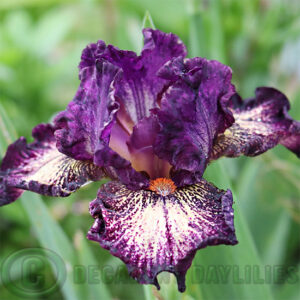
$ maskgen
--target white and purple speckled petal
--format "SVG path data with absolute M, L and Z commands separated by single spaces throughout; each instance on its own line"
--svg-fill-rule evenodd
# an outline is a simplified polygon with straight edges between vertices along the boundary
M 98 167 L 87 161 L 78 161 L 66 156 L 58 151 L 55 146 L 54 129 L 50 124 L 40 124 L 33 129 L 34 142 L 30 144 L 26 144 L 26 139 L 22 137 L 8 147 L 7 153 L 3 159 L 0 170 L 0 206 L 13 202 L 22 194 L 24 190 L 29 190 L 40 194 L 52 196 L 67 196 L 79 188 L 88 181 L 99 180 L 105 176 L 103 169 Z
M 174 193 L 167 196 L 161 196 L 151 191 L 147 190 L 131 191 L 121 184 L 116 182 L 111 182 L 102 186 L 98 193 L 98 197 L 90 205 L 90 212 L 95 221 L 88 234 L 88 238 L 98 242 L 103 248 L 107 249 L 126 263 L 130 275 L 141 283 L 154 285 L 158 288 L 157 274 L 163 271 L 174 273 L 177 278 L 179 291 L 185 291 L 185 275 L 191 264 L 196 251 L 209 245 L 227 244 L 232 245 L 237 244 L 233 220 L 232 195 L 230 191 L 219 190 L 211 184 L 202 179 L 199 183 L 182 188 L 178 188 Z
M 224 132 L 218 136 L 214 144 L 211 160 L 216 159 L 222 156 L 233 157 L 237 157 L 241 155 L 251 156 L 255 156 L 263 153 L 279 144 L 283 145 L 300 157 L 300 122 L 294 120 L 287 114 L 290 107 L 287 97 L 279 91 L 273 88 L 266 87 L 256 88 L 255 97 L 243 101 L 237 94 L 232 97 L 232 111 L 236 122 Z

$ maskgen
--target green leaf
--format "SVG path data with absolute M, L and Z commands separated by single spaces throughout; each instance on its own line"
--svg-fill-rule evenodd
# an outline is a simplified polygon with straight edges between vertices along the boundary
M 273 266 L 281 264 L 284 262 L 284 256 L 286 252 L 286 247 L 288 240 L 291 222 L 291 217 L 286 210 L 282 210 L 282 212 L 272 233 L 266 240 L 264 251 L 262 255 L 262 259 L 265 265 L 271 265 Z
M 155 298 L 152 291 L 153 288 L 152 285 L 143 285 L 144 294 L 145 300 L 155 300 Z
M 149 12 L 150 11 L 146 11 L 143 19 L 142 28 L 150 28 L 155 29 L 155 26 L 151 16 Z
M 94 256 L 93 252 L 92 252 L 85 236 L 82 231 L 77 231 L 75 238 L 75 244 L 77 251 L 79 264 L 83 267 L 86 277 L 85 279 L 90 279 L 90 273 L 91 268 L 99 268 L 99 264 Z M 99 279 L 100 283 L 96 282 L 92 282 L 86 286 L 86 293 L 85 295 L 87 299 L 96 300 L 101 296 L 101 299 L 110 299 L 111 297 L 109 292 L 105 284 Z
M 180 300 L 192 300 L 194 299 L 190 296 L 189 296 L 187 292 L 182 293 L 178 292 L 178 289 L 176 277 L 172 274 L 171 273 L 163 272 L 158 275 L 158 281 L 161 287 L 160 291 L 155 292 L 161 296 L 161 299 Z
M 300 276 L 300 265 L 298 265 L 291 275 L 291 272 L 289 275 L 289 282 L 287 282 L 283 285 L 279 285 L 276 289 L 274 295 L 276 300 L 299 300 L 300 290 L 299 280 Z
M 220 61 L 223 63 L 227 62 L 226 58 L 225 41 L 223 27 L 222 25 L 221 2 L 220 0 L 216 0 L 205 3 L 204 2 L 200 4 L 196 1 L 191 0 L 187 4 L 187 9 L 190 15 L 189 20 L 189 53 L 191 57 L 196 56 L 205 57 L 209 59 L 215 59 Z
M 74 300 L 80 299 L 78 295 L 77 287 L 74 282 L 73 268 L 76 264 L 76 256 L 74 250 L 74 248 L 60 226 L 53 218 L 50 214 L 47 208 L 39 196 L 30 192 L 25 192 L 20 200 L 31 222 L 34 231 L 42 247 L 52 250 L 62 258 L 65 264 L 67 272 L 66 281 L 61 283 L 61 289 L 65 299 Z M 57 270 L 53 268 L 54 274 Z
M 261 222 L 258 222 L 257 210 L 261 210 L 266 204 L 262 205 L 261 200 L 257 192 L 257 185 L 259 185 L 260 172 L 267 167 L 262 165 L 265 163 L 259 159 L 251 159 L 246 162 L 240 175 L 240 178 L 238 182 L 236 195 L 239 195 L 238 200 L 253 234 L 260 231 Z M 291 218 L 287 211 L 281 209 L 278 214 L 273 209 L 270 217 L 276 215 L 276 220 L 272 224 L 271 231 L 263 232 L 266 235 L 261 239 L 263 244 L 260 248 L 261 250 L 262 262 L 266 265 L 278 265 L 283 263 L 284 253 L 285 255 L 288 237 L 288 233 L 290 229 Z M 263 196 L 265 202 L 267 198 L 271 196 L 267 194 Z M 269 202 L 273 204 L 273 201 Z M 264 216 L 266 213 L 264 210 Z
M 197 56 L 204 57 L 208 57 L 208 41 L 207 43 L 208 38 L 206 25 L 207 21 L 202 9 L 195 4 L 195 1 L 191 1 L 187 2 L 188 4 L 187 8 L 189 15 L 189 56 L 193 57 Z
M 13 142 L 16 138 L 17 136 L 16 132 L 13 127 L 11 121 L 9 120 L 5 111 L 1 104 L 0 105 L 0 154 L 3 155 L 6 151 L 7 146 Z
M 209 33 L 210 39 L 210 57 L 219 61 L 225 64 L 227 63 L 225 46 L 224 37 L 224 32 L 222 24 L 221 11 L 221 1 L 219 0 L 209 1 L 210 4 L 208 8 L 209 19 L 210 23 L 210 35 Z

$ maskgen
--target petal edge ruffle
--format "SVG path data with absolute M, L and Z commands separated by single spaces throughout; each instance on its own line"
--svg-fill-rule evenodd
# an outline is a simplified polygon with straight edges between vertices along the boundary
M 75 97 L 69 104 L 66 110 L 58 114 L 54 119 L 55 129 L 55 134 L 57 142 L 57 147 L 59 151 L 75 159 L 82 160 L 93 160 L 95 152 L 100 148 L 109 143 L 111 129 L 115 120 L 117 111 L 119 110 L 119 105 L 114 96 L 113 82 L 120 74 L 120 69 L 112 64 L 98 57 L 103 49 L 103 43 L 99 42 L 98 43 L 89 45 L 83 52 L 80 73 L 81 82 Z M 91 56 L 89 61 L 87 57 L 88 53 Z

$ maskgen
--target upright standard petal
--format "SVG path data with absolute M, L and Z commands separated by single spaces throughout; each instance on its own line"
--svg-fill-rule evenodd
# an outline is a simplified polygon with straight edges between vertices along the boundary
M 230 191 L 222 191 L 202 179 L 198 184 L 177 189 L 174 193 L 167 196 L 162 196 L 149 190 L 131 191 L 121 184 L 116 182 L 111 182 L 102 186 L 98 193 L 98 197 L 90 205 L 90 212 L 95 221 L 88 234 L 89 239 L 99 242 L 102 247 L 109 250 L 114 255 L 123 260 L 127 265 L 130 275 L 141 283 L 154 284 L 159 289 L 157 278 L 158 273 L 165 271 L 174 273 L 177 278 L 179 291 L 183 292 L 185 288 L 185 275 L 191 264 L 196 251 L 209 245 L 227 244 L 232 245 L 237 244 L 233 220 L 232 195 Z
M 69 104 L 67 109 L 59 114 L 54 120 L 56 128 L 55 134 L 59 151 L 75 159 L 93 161 L 94 155 L 98 149 L 108 145 L 110 137 L 111 129 L 115 120 L 119 105 L 114 96 L 113 82 L 119 74 L 119 68 L 101 58 L 101 56 L 106 48 L 105 44 L 100 41 L 98 43 L 89 45 L 82 53 L 82 60 L 80 64 L 80 71 L 79 76 L 81 83 L 73 101 Z
M 45 195 L 54 196 L 67 196 L 74 191 L 87 182 L 93 180 L 99 180 L 105 175 L 102 169 L 89 162 L 83 161 L 77 161 L 59 152 L 55 146 L 54 130 L 52 126 L 48 124 L 41 124 L 33 129 L 34 142 L 30 144 L 26 144 L 26 139 L 22 137 L 8 147 L 7 153 L 3 159 L 0 171 L 0 206 L 13 202 L 22 194 L 23 190 L 28 190 Z
M 154 151 L 160 158 L 168 160 L 173 167 L 172 177 L 178 187 L 187 184 L 193 184 L 196 177 L 200 179 L 206 167 L 213 146 L 213 142 L 217 135 L 225 131 L 234 121 L 232 114 L 228 108 L 228 104 L 231 97 L 234 93 L 234 87 L 231 83 L 231 69 L 228 67 L 216 61 L 210 61 L 202 58 L 186 59 L 185 60 L 178 58 L 167 64 L 159 71 L 159 75 L 173 82 L 163 95 L 161 103 L 161 109 L 157 111 L 160 128 L 154 147 Z M 186 176 L 180 176 L 183 172 Z
M 120 50 L 112 46 L 108 46 L 104 53 L 104 57 L 113 64 L 119 66 L 123 71 L 123 75 L 120 81 L 116 82 L 115 86 L 116 90 L 116 96 L 125 107 L 128 114 L 134 123 L 136 123 L 145 117 L 149 117 L 151 108 L 158 107 L 158 102 L 159 95 L 168 81 L 162 78 L 156 76 L 157 71 L 167 62 L 173 58 L 186 56 L 186 49 L 184 45 L 178 37 L 172 33 L 167 34 L 158 30 L 148 28 L 143 30 L 144 38 L 144 47 L 140 56 L 138 56 L 133 52 Z
M 300 158 L 300 122 L 293 120 L 287 113 L 290 107 L 289 102 L 285 95 L 273 88 L 262 87 L 256 89 L 255 97 L 244 101 L 236 94 L 232 99 L 233 107 L 232 111 L 235 119 L 235 123 L 223 133 L 218 136 L 215 142 L 211 159 L 216 159 L 222 156 L 237 157 L 241 155 L 254 156 L 258 155 L 274 147 L 279 143 L 285 146 L 292 151 Z

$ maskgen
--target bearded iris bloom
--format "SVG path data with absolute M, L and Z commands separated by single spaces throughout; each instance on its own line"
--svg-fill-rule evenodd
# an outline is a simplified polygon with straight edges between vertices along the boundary
M 83 51 L 79 68 L 80 85 L 75 96 L 66 109 L 55 117 L 53 124 L 40 124 L 33 129 L 33 142 L 28 144 L 23 136 L 10 146 L 2 161 L 0 177 L 0 205 L 6 205 L 16 200 L 26 190 L 49 196 L 68 196 L 90 181 L 99 181 L 105 177 L 113 180 L 101 186 L 96 199 L 89 204 L 94 223 L 88 233 L 88 238 L 96 242 L 126 263 L 130 275 L 140 282 L 153 284 L 160 288 L 156 276 L 163 271 L 173 272 L 177 278 L 179 291 L 185 291 L 185 275 L 191 264 L 196 251 L 207 246 L 220 244 L 235 245 L 237 241 L 234 228 L 231 190 L 222 191 L 202 178 L 204 171 L 210 162 L 223 156 L 236 157 L 241 155 L 256 156 L 281 143 L 300 157 L 300 124 L 288 116 L 289 103 L 285 95 L 273 88 L 263 87 L 257 89 L 254 97 L 243 101 L 231 81 L 232 73 L 230 68 L 218 62 L 196 57 L 188 60 L 185 46 L 177 36 L 150 29 L 144 29 L 144 47 L 140 57 L 130 51 L 123 51 L 99 41 L 86 47 Z

